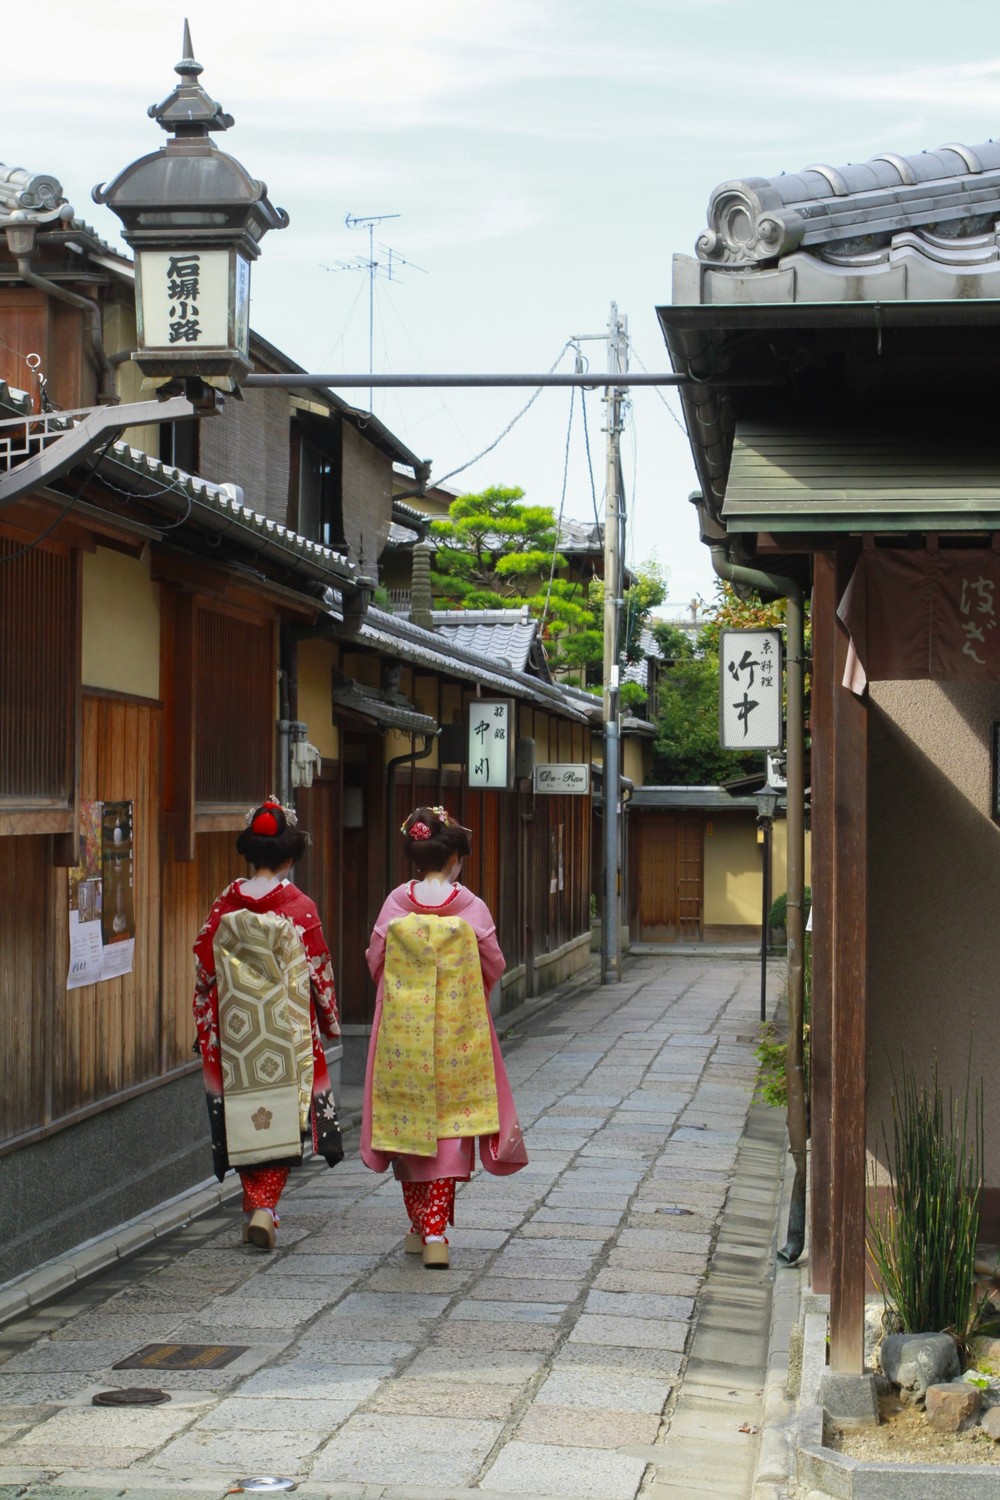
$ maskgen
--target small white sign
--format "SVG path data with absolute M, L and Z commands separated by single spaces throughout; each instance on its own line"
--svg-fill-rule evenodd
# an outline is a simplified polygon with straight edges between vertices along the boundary
M 590 767 L 586 764 L 558 763 L 536 765 L 534 776 L 534 789 L 536 793 L 572 795 L 586 795 L 590 789 Z
M 720 634 L 720 741 L 723 748 L 733 750 L 779 750 L 783 743 L 782 660 L 781 636 L 779 630 L 722 630 Z
M 475 699 L 469 703 L 468 738 L 468 787 L 478 789 L 508 790 L 512 785 L 513 753 L 511 700 Z
M 235 328 L 230 329 L 230 252 L 226 250 L 179 250 L 175 252 L 145 250 L 139 256 L 144 349 L 230 348 L 233 338 L 242 349 L 248 337 L 249 265 L 244 258 L 236 255 L 235 280 Z

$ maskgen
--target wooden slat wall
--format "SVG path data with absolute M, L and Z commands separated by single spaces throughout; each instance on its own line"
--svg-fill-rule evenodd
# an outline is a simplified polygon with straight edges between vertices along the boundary
M 160 852 L 159 848 L 160 708 L 127 700 L 84 695 L 81 793 L 84 800 L 129 800 L 133 803 L 135 952 L 133 972 L 110 981 L 69 991 L 57 980 L 55 995 L 53 1110 L 55 1118 L 156 1076 L 160 1067 Z M 66 923 L 58 913 L 54 931 L 62 936 L 56 947 L 64 947 Z
M 163 869 L 162 1011 L 162 1070 L 167 1071 L 193 1059 L 192 1047 L 195 1035 L 192 1008 L 194 977 L 193 943 L 216 897 L 232 880 L 247 874 L 247 865 L 235 851 L 235 836 L 230 832 L 197 834 L 195 860 L 188 862 L 165 861 Z
M 47 1123 L 49 1112 L 47 1046 L 50 1036 L 55 955 L 51 944 L 38 939 L 50 931 L 57 891 L 66 892 L 66 872 L 52 870 L 49 838 L 30 836 L 0 838 L 0 989 L 0 1036 L 3 1040 L 3 1082 L 0 1091 L 0 1141 Z

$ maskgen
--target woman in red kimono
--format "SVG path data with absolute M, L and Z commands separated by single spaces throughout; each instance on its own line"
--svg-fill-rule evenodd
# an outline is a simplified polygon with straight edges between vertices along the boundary
M 483 1168 L 497 1175 L 518 1171 L 528 1161 L 489 1007 L 489 994 L 505 967 L 492 916 L 483 901 L 457 883 L 463 857 L 471 852 L 469 831 L 454 822 L 442 807 L 418 807 L 403 823 L 405 849 L 419 876 L 391 892 L 376 922 L 366 957 L 378 990 L 364 1089 L 361 1156 L 369 1168 L 384 1172 L 390 1165 L 400 1183 L 411 1226 L 404 1245 L 408 1253 L 421 1253 L 426 1268 L 448 1267 L 447 1225 L 454 1223 L 455 1182 L 471 1178 L 477 1138 Z
M 333 1040 L 339 1029 L 331 961 L 316 907 L 289 879 L 293 865 L 306 849 L 293 811 L 272 799 L 252 811 L 235 845 L 253 869 L 253 877 L 234 881 L 216 900 L 195 944 L 196 972 L 194 1007 L 211 1126 L 214 1169 L 220 1182 L 230 1165 L 239 1172 L 243 1186 L 243 1241 L 268 1250 L 274 1247 L 278 1202 L 292 1164 L 301 1160 L 303 1139 L 310 1135 L 314 1151 L 334 1166 L 344 1155 L 321 1035 Z

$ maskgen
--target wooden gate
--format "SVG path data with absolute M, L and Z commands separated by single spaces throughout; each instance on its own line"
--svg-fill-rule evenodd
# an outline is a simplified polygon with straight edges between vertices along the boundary
M 704 819 L 700 813 L 645 811 L 632 814 L 630 825 L 633 907 L 630 920 L 635 940 L 643 942 L 697 942 L 702 940 Z

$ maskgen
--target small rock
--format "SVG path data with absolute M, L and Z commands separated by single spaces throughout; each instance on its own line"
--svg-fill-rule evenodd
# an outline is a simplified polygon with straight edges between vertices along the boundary
M 903 1400 L 921 1402 L 929 1386 L 946 1383 L 957 1378 L 962 1373 L 956 1342 L 951 1335 L 944 1333 L 891 1335 L 883 1341 L 879 1356 L 882 1370 L 895 1386 L 900 1388 Z
M 975 1335 L 969 1341 L 969 1353 L 976 1366 L 989 1374 L 995 1374 L 1000 1373 L 1000 1338 L 993 1337 L 988 1335 Z
M 934 1384 L 927 1387 L 925 1412 L 929 1422 L 940 1431 L 957 1433 L 976 1423 L 982 1404 L 981 1393 L 978 1388 L 961 1381 L 956 1381 L 944 1384 Z
M 996 1442 L 1000 1442 L 1000 1406 L 993 1406 L 984 1413 L 981 1423 L 983 1430 Z

